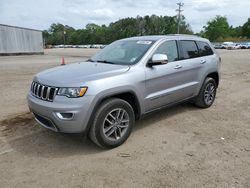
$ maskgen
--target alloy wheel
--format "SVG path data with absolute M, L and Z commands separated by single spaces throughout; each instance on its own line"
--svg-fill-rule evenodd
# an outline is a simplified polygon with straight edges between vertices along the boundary
M 121 139 L 128 129 L 129 125 L 129 116 L 126 110 L 125 110 L 121 108 L 116 108 L 109 112 L 106 116 L 103 123 L 103 131 L 105 138 L 111 141 L 116 141 L 120 139 Z
M 207 105 L 209 105 L 214 101 L 216 89 L 215 90 L 215 85 L 212 83 L 208 83 L 205 89 L 204 96 L 204 100 Z

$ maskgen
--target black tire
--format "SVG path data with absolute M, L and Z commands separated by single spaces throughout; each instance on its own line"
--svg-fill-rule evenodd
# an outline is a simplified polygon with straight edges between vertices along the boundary
M 214 79 L 209 77 L 207 77 L 204 82 L 200 90 L 199 95 L 195 98 L 194 103 L 197 107 L 204 108 L 209 108 L 213 103 L 215 99 L 216 95 L 217 85 Z M 211 88 L 211 93 L 207 91 L 209 91 L 209 87 L 213 87 L 213 93 Z
M 103 148 L 107 148 L 109 149 L 114 148 L 119 146 L 125 142 L 129 136 L 135 123 L 135 117 L 133 109 L 129 103 L 123 100 L 116 98 L 113 98 L 106 100 L 102 103 L 101 104 L 98 109 L 93 120 L 93 123 L 90 129 L 89 136 L 92 141 L 99 146 Z M 110 136 L 107 135 L 114 131 Z M 124 118 L 124 120 L 123 121 L 122 123 L 122 118 Z M 111 118 L 115 116 L 115 119 Z M 110 130 L 108 131 L 105 133 L 106 130 Z M 124 123 L 126 120 L 128 122 Z M 122 113 L 124 114 L 119 114 Z M 117 117 L 118 114 L 118 119 Z M 111 129 L 109 128 L 112 127 Z

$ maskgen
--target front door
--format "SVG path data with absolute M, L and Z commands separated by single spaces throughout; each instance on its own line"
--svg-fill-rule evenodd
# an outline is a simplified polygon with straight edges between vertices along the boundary
M 195 88 L 199 84 L 195 80 L 197 74 L 197 69 L 193 66 L 197 60 L 197 58 L 193 58 L 184 60 L 180 60 L 178 53 L 177 42 L 175 41 L 166 41 L 159 45 L 154 54 L 167 54 L 169 62 L 167 64 L 159 65 L 151 67 L 145 67 L 146 80 L 146 84 L 145 107 L 147 112 L 164 106 L 190 97 L 194 94 Z M 194 53 L 198 53 L 198 49 L 196 48 Z

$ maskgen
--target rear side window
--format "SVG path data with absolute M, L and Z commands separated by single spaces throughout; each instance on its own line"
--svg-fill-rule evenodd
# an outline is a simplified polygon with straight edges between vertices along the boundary
M 213 51 L 209 45 L 208 43 L 204 42 L 197 41 L 198 49 L 199 47 L 199 52 L 200 56 L 206 56 L 213 55 Z
M 172 62 L 178 60 L 178 54 L 176 41 L 167 41 L 163 43 L 157 48 L 157 50 L 153 53 L 156 54 L 166 54 L 168 57 L 168 62 Z
M 199 57 L 198 49 L 196 43 L 193 41 L 186 41 L 182 40 L 184 41 L 179 41 L 180 47 L 180 59 L 187 59 Z

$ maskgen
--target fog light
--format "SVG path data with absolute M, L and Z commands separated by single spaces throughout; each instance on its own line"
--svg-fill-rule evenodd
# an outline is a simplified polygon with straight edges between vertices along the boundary
M 59 119 L 64 120 L 72 120 L 74 115 L 73 113 L 61 113 L 57 112 L 56 114 Z

